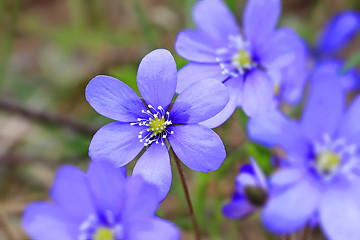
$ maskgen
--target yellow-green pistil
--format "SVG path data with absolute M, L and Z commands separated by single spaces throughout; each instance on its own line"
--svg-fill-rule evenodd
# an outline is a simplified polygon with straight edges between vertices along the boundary
M 280 83 L 275 83 L 274 86 L 274 92 L 275 96 L 276 96 L 280 94 L 281 88 L 279 84 Z
M 239 50 L 232 58 L 232 63 L 235 67 L 244 69 L 245 68 L 250 68 L 251 66 L 252 61 L 250 56 L 248 52 L 244 50 Z
M 111 229 L 104 227 L 99 227 L 94 234 L 93 237 L 94 240 L 115 240 L 113 231 Z
M 160 118 L 156 117 L 155 118 L 150 120 L 148 124 L 148 131 L 153 131 L 153 134 L 151 135 L 156 136 L 158 134 L 162 133 L 164 129 L 165 129 L 167 125 L 164 118 Z
M 330 173 L 338 167 L 340 163 L 340 157 L 336 154 L 330 151 L 325 151 L 323 152 L 317 156 L 316 161 L 317 168 L 323 173 Z

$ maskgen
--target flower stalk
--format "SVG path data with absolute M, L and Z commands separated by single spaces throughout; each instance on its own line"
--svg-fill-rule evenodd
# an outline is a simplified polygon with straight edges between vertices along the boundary
M 201 234 L 198 223 L 197 222 L 195 214 L 191 200 L 189 190 L 186 181 L 184 173 L 179 159 L 173 149 L 171 148 L 173 155 L 174 160 L 176 164 L 179 174 L 186 199 L 187 204 L 188 206 L 189 212 L 192 222 L 194 229 L 195 234 L 195 238 L 196 240 L 200 240 L 201 238 Z

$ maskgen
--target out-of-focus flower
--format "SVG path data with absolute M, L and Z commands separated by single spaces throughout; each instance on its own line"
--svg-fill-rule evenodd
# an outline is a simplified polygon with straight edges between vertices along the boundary
M 227 106 L 216 116 L 202 123 L 204 125 L 210 127 L 218 126 L 227 120 L 232 114 L 236 107 L 242 107 L 247 115 L 252 116 L 262 111 L 275 107 L 281 99 L 289 103 L 295 103 L 300 99 L 306 76 L 306 51 L 303 43 L 294 31 L 288 28 L 275 29 L 281 11 L 280 0 L 251 0 L 247 3 L 243 17 L 243 32 L 239 29 L 235 19 L 229 10 L 221 0 L 201 0 L 194 6 L 193 17 L 198 30 L 186 30 L 179 33 L 175 44 L 175 48 L 179 55 L 191 61 L 179 71 L 179 79 L 176 91 L 180 93 L 189 85 L 201 79 L 208 78 L 215 78 L 226 86 L 230 93 L 230 100 Z
M 317 46 L 318 52 L 321 52 L 323 55 L 328 54 L 332 54 L 339 50 L 347 44 L 356 34 L 360 29 L 360 13 L 353 11 L 345 11 L 340 13 L 331 19 L 326 25 L 318 41 Z
M 23 218 L 23 227 L 32 239 L 41 240 L 136 240 L 161 239 L 166 240 L 180 239 L 180 233 L 174 224 L 159 218 L 155 215 L 159 202 L 158 192 L 155 186 L 146 182 L 139 176 L 126 178 L 125 168 L 116 168 L 107 162 L 91 163 L 86 174 L 78 168 L 71 166 L 62 167 L 57 174 L 51 192 L 52 202 L 39 202 L 33 203 L 26 208 Z
M 287 118 L 279 112 L 275 111 L 264 113 L 251 119 L 248 126 L 250 138 L 271 147 L 280 146 L 287 154 L 286 161 L 282 168 L 270 178 L 270 192 L 268 201 L 263 210 L 263 220 L 267 228 L 276 233 L 283 234 L 295 231 L 316 220 L 328 238 L 333 240 L 354 239 L 359 239 L 360 231 L 358 224 L 360 220 L 360 126 L 359 122 L 360 116 L 360 96 L 356 98 L 347 111 L 344 114 L 345 100 L 344 91 L 337 77 L 324 73 L 315 75 L 312 83 L 308 102 L 305 108 L 302 120 L 298 122 Z
M 328 22 L 319 38 L 314 51 L 315 65 L 314 72 L 325 71 L 338 75 L 343 87 L 345 91 L 353 90 L 359 87 L 360 79 L 356 69 L 351 69 L 343 73 L 343 69 L 345 62 L 337 56 L 337 52 L 346 46 L 346 45 L 356 34 L 360 29 L 360 14 L 353 11 L 344 11 L 335 16 Z
M 223 213 L 226 217 L 231 218 L 243 218 L 249 215 L 255 211 L 257 207 L 261 207 L 266 202 L 267 198 L 267 184 L 265 176 L 253 158 L 250 158 L 252 164 L 245 164 L 241 167 L 240 172 L 236 178 L 235 183 L 235 191 L 232 198 L 231 202 L 227 203 L 223 208 Z
M 212 130 L 196 123 L 201 122 L 214 116 L 222 110 L 229 100 L 229 94 L 225 86 L 214 79 L 206 79 L 193 84 L 180 93 L 171 107 L 169 107 L 174 96 L 177 82 L 177 68 L 173 57 L 169 51 L 163 49 L 155 50 L 144 57 L 139 66 L 137 78 L 138 87 L 143 99 L 138 96 L 132 89 L 122 82 L 109 76 L 97 76 L 89 83 L 86 89 L 86 97 L 91 106 L 99 113 L 117 121 L 104 126 L 94 135 L 89 148 L 89 155 L 93 161 L 110 161 L 118 167 L 126 165 L 132 160 L 145 148 L 147 149 L 137 162 L 133 171 L 133 175 L 142 175 L 144 179 L 158 186 L 162 198 L 164 199 L 170 188 L 172 178 L 169 154 L 164 140 L 168 140 L 175 153 L 184 164 L 193 170 L 204 172 L 213 171 L 219 168 L 226 156 L 225 148 L 219 136 Z
M 355 89 L 359 87 L 360 83 L 359 75 L 356 69 L 351 69 L 345 72 L 342 72 L 342 68 L 344 67 L 344 63 L 342 60 L 336 59 L 326 59 L 328 60 L 323 60 L 317 63 L 316 64 L 313 70 L 312 75 L 324 74 L 336 76 L 340 82 L 342 87 L 345 91 L 347 91 Z M 317 77 L 313 77 L 312 79 L 318 79 Z

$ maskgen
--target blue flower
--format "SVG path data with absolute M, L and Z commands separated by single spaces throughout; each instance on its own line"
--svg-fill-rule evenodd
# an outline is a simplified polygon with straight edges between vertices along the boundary
M 285 234 L 298 230 L 307 224 L 317 222 L 329 239 L 335 240 L 352 239 L 359 239 L 360 231 L 358 224 L 360 220 L 360 137 L 360 96 L 358 96 L 345 113 L 345 95 L 339 80 L 335 76 L 324 74 L 316 74 L 312 82 L 309 98 L 301 121 L 290 120 L 280 113 L 276 111 L 267 112 L 253 118 L 249 122 L 248 129 L 250 138 L 270 147 L 279 146 L 286 152 L 286 158 L 283 167 L 270 178 L 270 189 L 269 199 L 263 211 L 263 220 L 267 228 L 276 233 Z
M 30 204 L 25 210 L 23 218 L 23 227 L 32 239 L 41 240 L 135 240 L 160 239 L 169 240 L 180 239 L 180 233 L 174 224 L 159 218 L 155 215 L 159 202 L 157 187 L 145 182 L 140 176 L 126 178 L 125 168 L 116 168 L 109 163 L 101 162 L 90 164 L 87 174 L 73 166 L 63 166 L 57 173 L 51 192 L 52 202 L 38 202 Z
M 243 17 L 243 31 L 239 30 L 235 19 L 221 0 L 201 0 L 194 6 L 193 17 L 198 30 L 186 30 L 179 33 L 174 47 L 180 56 L 192 61 L 179 71 L 179 79 L 176 92 L 181 92 L 190 84 L 204 78 L 215 78 L 226 86 L 230 93 L 230 101 L 223 111 L 213 118 L 206 121 L 202 124 L 209 127 L 216 127 L 226 121 L 232 114 L 236 107 L 242 107 L 247 115 L 252 116 L 264 110 L 276 107 L 280 100 L 284 100 L 289 103 L 297 103 L 301 96 L 306 76 L 306 49 L 304 44 L 294 31 L 288 28 L 275 29 L 281 11 L 280 0 L 251 0 L 247 3 Z
M 312 75 L 322 74 L 326 74 L 335 76 L 341 84 L 341 87 L 346 91 L 354 90 L 354 89 L 358 88 L 360 84 L 360 80 L 359 75 L 356 69 L 351 69 L 345 72 L 342 72 L 342 68 L 344 67 L 344 61 L 340 59 L 325 59 L 316 63 L 312 73 Z M 313 79 L 317 79 L 317 77 L 313 77 Z
M 110 161 L 118 167 L 126 165 L 132 160 L 145 148 L 146 150 L 137 162 L 133 171 L 133 175 L 142 175 L 144 179 L 158 186 L 162 197 L 164 199 L 170 188 L 172 178 L 169 154 L 166 144 L 167 139 L 178 157 L 185 165 L 194 170 L 204 172 L 213 171 L 219 168 L 226 156 L 225 148 L 219 136 L 212 130 L 196 123 L 214 116 L 223 109 L 230 98 L 226 87 L 215 79 L 208 79 L 199 81 L 185 89 L 176 99 L 172 106 L 170 105 L 175 93 L 177 81 L 177 70 L 175 61 L 170 52 L 163 49 L 155 50 L 144 57 L 139 66 L 137 77 L 137 84 L 143 100 L 129 87 L 117 79 L 106 76 L 97 76 L 89 83 L 86 89 L 86 97 L 91 106 L 99 113 L 117 121 L 104 126 L 94 135 L 89 148 L 89 155 L 93 161 Z
M 226 217 L 231 218 L 243 218 L 249 215 L 255 211 L 257 207 L 261 206 L 266 202 L 267 196 L 267 182 L 265 176 L 262 171 L 253 158 L 250 158 L 252 164 L 245 164 L 241 167 L 240 172 L 236 178 L 235 187 L 235 191 L 233 196 L 231 202 L 227 203 L 223 208 L 223 213 Z
M 360 14 L 353 11 L 344 11 L 332 18 L 326 25 L 316 44 L 314 53 L 315 63 L 314 72 L 325 71 L 338 75 L 340 81 L 344 90 L 352 90 L 358 88 L 360 83 L 360 79 L 356 69 L 351 69 L 346 72 L 341 72 L 344 65 L 344 60 L 338 58 L 337 53 L 353 38 L 360 29 Z
M 338 14 L 331 19 L 326 25 L 323 31 L 318 40 L 317 45 L 317 51 L 324 55 L 327 54 L 333 54 L 338 51 L 346 45 L 356 34 L 360 29 L 360 13 L 353 11 L 345 11 Z

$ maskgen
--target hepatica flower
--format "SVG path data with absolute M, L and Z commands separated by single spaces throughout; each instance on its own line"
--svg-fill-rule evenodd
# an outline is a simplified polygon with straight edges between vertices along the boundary
M 97 76 L 89 83 L 86 89 L 86 97 L 91 106 L 99 113 L 117 121 L 104 126 L 94 135 L 89 148 L 89 155 L 93 161 L 110 161 L 118 167 L 126 165 L 132 160 L 146 147 L 146 150 L 137 162 L 133 171 L 133 175 L 142 175 L 144 179 L 157 185 L 163 199 L 168 192 L 171 184 L 172 176 L 169 155 L 166 145 L 167 140 L 176 154 L 185 165 L 196 171 L 206 172 L 215 170 L 220 167 L 226 155 L 224 146 L 219 136 L 210 129 L 196 123 L 212 117 L 222 110 L 229 100 L 228 90 L 219 81 L 212 79 L 205 79 L 194 84 L 185 89 L 176 99 L 170 108 L 171 102 L 174 96 L 177 82 L 177 70 L 175 61 L 170 52 L 164 49 L 155 50 L 144 57 L 139 66 L 137 78 L 137 83 L 142 99 L 129 87 L 122 82 L 114 78 L 106 76 Z
M 267 182 L 264 174 L 253 158 L 251 158 L 251 164 L 245 164 L 241 167 L 240 172 L 236 178 L 235 183 L 235 191 L 231 201 L 223 207 L 223 213 L 226 217 L 231 218 L 243 218 L 249 215 L 255 211 L 259 207 L 263 206 L 267 199 Z
M 357 69 L 350 69 L 344 72 L 343 73 L 343 68 L 345 63 L 343 60 L 339 59 L 325 59 L 316 63 L 312 74 L 314 75 L 321 74 L 334 75 L 337 77 L 341 84 L 341 86 L 345 91 L 349 91 L 354 90 L 358 88 L 360 84 L 360 80 L 359 75 L 357 71 Z M 317 79 L 316 77 L 312 79 Z
M 265 224 L 271 231 L 282 234 L 293 232 L 303 227 L 315 219 L 329 239 L 333 240 L 354 239 L 359 239 L 360 231 L 358 224 L 360 220 L 360 131 L 360 97 L 356 98 L 349 108 L 344 113 L 345 97 L 339 79 L 331 75 L 319 75 L 313 81 L 308 101 L 301 122 L 290 120 L 278 112 L 270 112 L 261 114 L 250 120 L 248 128 L 250 137 L 255 140 L 268 146 L 279 146 L 283 148 L 287 155 L 284 167 L 275 173 L 270 180 L 270 194 L 269 199 L 263 211 L 263 220 Z
M 247 115 L 252 116 L 264 110 L 275 107 L 280 100 L 284 100 L 289 103 L 297 103 L 301 95 L 306 76 L 306 51 L 303 43 L 295 33 L 289 28 L 275 29 L 280 13 L 280 0 L 249 0 L 245 8 L 243 19 L 243 28 L 240 30 L 233 16 L 221 0 L 201 0 L 194 6 L 193 16 L 197 30 L 186 30 L 179 33 L 174 47 L 180 56 L 192 61 L 179 71 L 179 78 L 176 92 L 181 92 L 189 85 L 201 79 L 210 77 L 222 82 L 230 91 L 230 100 L 226 107 L 217 116 L 202 123 L 204 126 L 215 127 L 227 120 L 237 107 L 242 107 Z
M 338 75 L 343 88 L 346 90 L 352 90 L 359 87 L 360 81 L 358 73 L 355 69 L 351 69 L 345 72 L 342 71 L 345 62 L 337 56 L 339 51 L 346 47 L 346 46 L 355 36 L 360 30 L 360 13 L 353 11 L 345 11 L 338 14 L 329 21 L 326 25 L 318 40 L 314 50 L 315 71 L 326 71 Z
M 360 13 L 353 11 L 345 11 L 338 14 L 331 19 L 326 25 L 317 42 L 317 46 L 316 46 L 318 54 L 325 55 L 333 55 L 344 47 L 345 47 L 348 42 L 359 32 L 360 28 Z
M 33 203 L 26 208 L 23 218 L 23 227 L 32 239 L 39 240 L 136 240 L 161 239 L 166 240 L 180 239 L 180 233 L 174 224 L 159 218 L 155 215 L 158 205 L 158 192 L 156 187 L 146 182 L 139 176 L 126 178 L 124 168 L 116 168 L 109 163 L 92 163 L 86 173 L 75 167 L 71 166 L 62 167 L 57 173 L 51 192 L 52 202 L 39 202 Z

